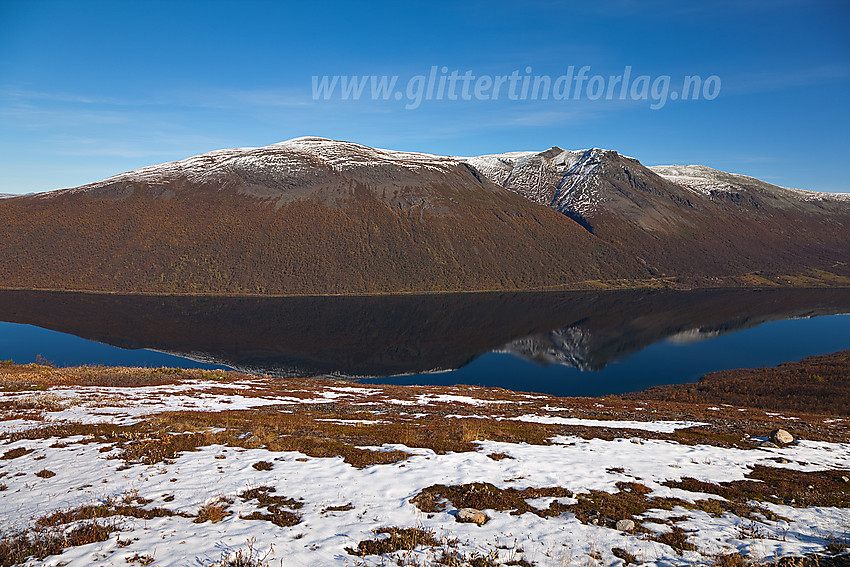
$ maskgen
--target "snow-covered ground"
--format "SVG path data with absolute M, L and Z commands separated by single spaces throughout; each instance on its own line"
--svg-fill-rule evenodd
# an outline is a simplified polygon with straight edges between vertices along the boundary
M 0 462 L 0 528 L 6 535 L 32 528 L 38 519 L 55 512 L 139 497 L 145 509 L 164 508 L 180 515 L 148 519 L 123 517 L 108 540 L 70 548 L 33 565 L 128 565 L 131 560 L 165 566 L 207 565 L 249 545 L 265 555 L 269 566 L 386 565 L 398 560 L 415 565 L 432 565 L 445 549 L 467 555 L 496 553 L 500 561 L 521 560 L 540 566 L 624 564 L 611 550 L 623 549 L 645 565 L 709 565 L 717 554 L 738 551 L 759 558 L 816 552 L 850 534 L 850 509 L 762 504 L 779 519 L 743 519 L 730 513 L 711 515 L 699 509 L 650 510 L 636 518 L 639 529 L 627 532 L 583 522 L 570 511 L 549 517 L 484 509 L 490 520 L 482 526 L 455 521 L 455 507 L 427 514 L 410 501 L 427 486 L 490 483 L 500 489 L 562 487 L 577 496 L 595 490 L 616 493 L 624 482 L 643 484 L 651 490 L 650 497 L 674 497 L 688 502 L 719 497 L 667 487 L 662 483 L 687 477 L 713 483 L 743 480 L 756 464 L 805 471 L 850 471 L 850 443 L 802 440 L 786 448 L 758 446 L 747 448 L 688 443 L 646 435 L 671 433 L 704 425 L 700 420 L 660 419 L 648 421 L 571 416 L 569 400 L 508 394 L 501 400 L 483 388 L 405 393 L 404 388 L 316 386 L 311 390 L 254 383 L 194 381 L 181 384 L 130 388 L 63 386 L 44 392 L 2 393 L 0 455 L 22 448 L 29 452 Z M 264 408 L 290 412 L 308 408 L 316 421 L 339 427 L 379 427 L 392 422 L 387 406 L 410 420 L 440 413 L 445 419 L 477 416 L 515 422 L 622 430 L 622 435 L 595 437 L 584 434 L 551 436 L 545 444 L 475 440 L 471 451 L 438 453 L 429 448 L 387 443 L 367 449 L 410 453 L 406 460 L 357 468 L 337 456 L 315 458 L 300 452 L 211 444 L 152 465 L 124 461 L 119 444 L 92 436 L 27 435 L 46 425 L 91 424 L 135 425 L 165 412 L 215 412 Z M 363 541 L 382 538 L 373 531 L 384 527 L 417 528 L 433 532 L 443 545 L 396 552 L 392 560 L 378 555 L 355 556 L 345 551 Z M 302 521 L 290 527 L 243 517 L 262 509 L 256 500 L 243 500 L 238 494 L 257 487 L 274 487 L 274 495 L 301 502 L 293 511 Z M 685 530 L 696 551 L 678 551 L 647 536 L 651 533 L 669 531 L 675 526 Z M 374 413 L 374 419 L 317 417 L 315 408 L 331 405 Z M 223 499 L 229 502 L 224 520 L 195 523 L 199 508 Z M 541 498 L 528 503 L 544 509 L 555 499 L 568 506 L 576 498 Z M 667 523 L 642 522 L 646 517 L 675 519 Z M 46 479 L 33 474 L 45 470 L 56 474 Z M 468 413 L 447 416 L 451 408 Z M 264 461 L 272 467 L 254 467 Z

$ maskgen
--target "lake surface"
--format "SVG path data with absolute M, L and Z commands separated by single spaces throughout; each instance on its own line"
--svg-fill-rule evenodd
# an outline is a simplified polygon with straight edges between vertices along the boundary
M 23 363 L 44 360 L 62 366 L 89 364 L 226 368 L 286 377 L 320 376 L 355 377 L 364 382 L 407 384 L 474 384 L 561 395 L 598 395 L 640 390 L 653 385 L 695 381 L 706 372 L 731 368 L 764 366 L 850 348 L 850 290 L 700 290 L 458 294 L 375 297 L 241 298 L 166 297 L 0 290 L 0 359 Z

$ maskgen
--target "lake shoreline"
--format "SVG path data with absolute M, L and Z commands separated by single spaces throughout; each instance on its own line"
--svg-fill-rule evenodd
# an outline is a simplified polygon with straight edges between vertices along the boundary
M 850 374 L 850 349 L 825 355 L 811 356 L 798 361 L 786 362 L 776 366 L 751 369 L 734 369 L 714 372 L 704 375 L 698 382 L 650 387 L 642 391 L 621 395 L 623 399 L 647 401 L 658 400 L 677 400 L 705 404 L 724 403 L 776 411 L 803 411 L 841 415 L 850 415 L 850 382 L 847 378 Z
M 0 340 L 5 346 L 3 357 L 19 362 L 50 361 L 61 366 L 100 364 L 115 366 L 221 366 L 257 375 L 354 377 L 386 383 L 452 384 L 460 382 L 567 395 L 597 395 L 641 390 L 652 385 L 692 381 L 710 371 L 767 365 L 847 348 L 850 306 L 850 290 L 829 288 L 807 289 L 720 289 L 696 291 L 628 290 L 326 298 L 308 297 L 278 298 L 164 297 L 0 290 Z
M 695 278 L 685 283 L 679 277 L 670 277 L 639 280 L 588 280 L 561 285 L 530 288 L 507 288 L 440 290 L 407 290 L 360 292 L 298 293 L 281 294 L 277 293 L 221 293 L 207 292 L 98 290 L 88 289 L 19 287 L 0 285 L 0 291 L 23 291 L 146 297 L 227 298 L 338 298 L 342 297 L 365 298 L 423 296 L 527 293 L 532 294 L 573 292 L 621 291 L 630 290 L 641 291 L 664 290 L 685 292 L 715 290 L 766 290 L 789 289 L 799 290 L 816 289 L 850 289 L 850 277 L 820 270 L 816 273 L 788 275 L 747 274 L 730 276 Z
M 850 349 L 829 354 L 810 356 L 798 361 L 789 361 L 773 366 L 732 369 L 707 373 L 697 381 L 655 386 L 633 392 L 592 396 L 562 396 L 498 387 L 460 384 L 448 385 L 429 385 L 383 384 L 379 382 L 362 382 L 363 378 L 334 376 L 305 378 L 297 377 L 286 378 L 228 370 L 170 367 L 138 367 L 99 365 L 88 365 L 72 367 L 57 367 L 49 363 L 18 364 L 0 360 L 0 391 L 18 391 L 22 375 L 42 388 L 53 386 L 102 386 L 111 387 L 173 384 L 176 376 L 181 379 L 225 375 L 227 381 L 269 380 L 323 384 L 349 383 L 353 386 L 400 389 L 413 391 L 450 390 L 456 388 L 467 388 L 521 395 L 579 400 L 613 399 L 646 403 L 678 403 L 700 407 L 720 404 L 761 410 L 788 411 L 819 415 L 850 416 L 850 383 L 845 379 L 850 373 Z M 795 382 L 798 377 L 808 377 L 805 381 Z M 110 382 L 110 377 L 119 377 L 117 382 Z M 128 376 L 134 376 L 127 384 Z

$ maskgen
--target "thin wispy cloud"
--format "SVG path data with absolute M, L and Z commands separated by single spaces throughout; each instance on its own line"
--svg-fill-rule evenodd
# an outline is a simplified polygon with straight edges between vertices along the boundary
M 850 79 L 850 65 L 833 64 L 772 71 L 751 72 L 725 76 L 723 86 L 723 96 L 735 96 L 774 92 L 802 88 L 809 88 L 844 82 Z

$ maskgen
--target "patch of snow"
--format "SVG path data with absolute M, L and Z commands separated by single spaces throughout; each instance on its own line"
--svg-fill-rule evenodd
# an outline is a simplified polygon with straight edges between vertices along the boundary
M 328 422 L 341 425 L 365 425 L 386 424 L 393 423 L 385 420 L 368 420 L 346 419 L 315 419 L 315 421 L 324 422 Z
M 709 425 L 705 423 L 685 421 L 630 421 L 595 419 L 571 418 L 542 415 L 525 415 L 508 419 L 533 423 L 612 428 L 621 429 L 632 429 L 649 431 L 661 433 L 671 433 L 679 429 Z
M 434 403 L 459 403 L 478 406 L 492 404 L 497 404 L 512 403 L 501 400 L 490 400 L 474 398 L 468 396 L 439 394 L 422 394 L 417 397 L 417 403 L 420 405 L 430 405 Z
M 698 193 L 709 196 L 715 192 L 737 192 L 744 188 L 756 186 L 766 187 L 802 201 L 823 201 L 850 202 L 850 193 L 835 193 L 800 190 L 772 185 L 748 176 L 720 171 L 702 165 L 661 165 L 648 167 L 652 171 L 674 183 Z
M 512 152 L 466 158 L 466 161 L 491 181 L 532 200 L 564 212 L 574 212 L 584 216 L 596 210 L 604 199 L 598 190 L 597 173 L 604 156 L 613 152 L 597 148 L 573 151 L 555 147 L 542 152 Z

